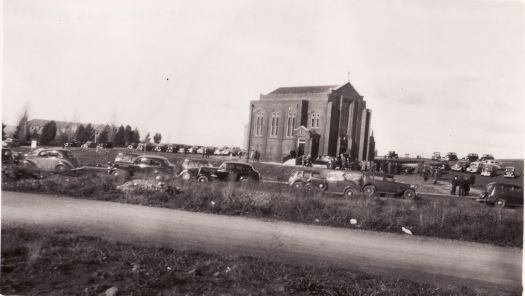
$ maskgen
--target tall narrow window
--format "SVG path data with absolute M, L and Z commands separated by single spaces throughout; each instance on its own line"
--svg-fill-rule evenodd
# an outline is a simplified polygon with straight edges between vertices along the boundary
M 279 120 L 279 113 L 276 113 L 276 125 L 275 134 L 277 137 L 278 132 Z
M 291 136 L 291 132 L 292 128 L 291 123 L 292 121 L 291 114 L 288 115 L 287 124 L 287 134 L 286 132 L 287 137 L 290 137 Z
M 320 116 L 319 114 L 316 114 L 316 126 L 314 127 L 319 128 Z

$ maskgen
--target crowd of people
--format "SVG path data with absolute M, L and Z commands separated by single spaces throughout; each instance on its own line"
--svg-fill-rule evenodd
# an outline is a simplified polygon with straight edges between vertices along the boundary
M 458 190 L 457 195 L 461 197 L 465 196 L 469 196 L 470 189 L 475 183 L 475 177 L 474 173 L 469 175 L 460 176 L 456 175 L 454 176 L 451 182 L 451 186 L 452 185 L 450 194 L 452 195 L 456 195 L 456 190 Z

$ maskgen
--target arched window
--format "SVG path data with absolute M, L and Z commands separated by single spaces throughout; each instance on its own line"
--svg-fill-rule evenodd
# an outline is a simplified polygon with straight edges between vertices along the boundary
M 289 108 L 288 109 L 287 115 L 286 130 L 286 136 L 288 137 L 292 137 L 293 135 L 293 130 L 295 127 L 295 120 L 296 114 L 295 110 L 291 107 Z
M 264 112 L 260 112 L 262 111 L 258 112 L 257 112 L 256 116 L 255 129 L 255 135 L 258 136 L 262 136 L 263 122 L 264 116 Z
M 319 128 L 320 122 L 320 114 L 318 113 L 311 113 L 310 120 L 310 127 L 313 128 Z

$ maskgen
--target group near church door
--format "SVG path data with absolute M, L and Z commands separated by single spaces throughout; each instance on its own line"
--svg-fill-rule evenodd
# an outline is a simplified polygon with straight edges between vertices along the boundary
M 297 151 L 297 155 L 298 157 L 304 155 L 305 149 L 305 140 L 303 139 L 299 139 L 298 142 Z

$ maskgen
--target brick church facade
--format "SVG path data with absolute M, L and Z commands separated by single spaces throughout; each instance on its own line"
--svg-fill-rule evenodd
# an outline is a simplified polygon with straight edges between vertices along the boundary
M 340 86 L 334 85 L 320 86 L 283 87 L 277 89 L 265 95 L 261 94 L 259 100 L 250 102 L 250 121 L 248 133 L 249 151 L 259 151 L 261 160 L 281 162 L 290 157 L 291 151 L 298 155 L 311 155 L 314 159 L 318 156 L 325 155 L 336 156 L 342 152 L 348 153 L 353 160 L 372 160 L 375 146 L 370 127 L 371 115 L 371 110 L 366 108 L 366 102 L 349 82 Z

